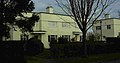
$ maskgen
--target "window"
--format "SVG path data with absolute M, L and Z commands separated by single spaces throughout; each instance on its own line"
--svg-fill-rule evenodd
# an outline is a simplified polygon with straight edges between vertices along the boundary
M 48 22 L 48 27 L 54 28 L 57 27 L 57 22 L 51 21 Z
M 118 32 L 118 35 L 120 35 L 120 32 Z
M 48 42 L 53 42 L 51 41 L 57 40 L 57 35 L 48 35 Z
M 62 35 L 62 37 L 68 40 L 69 42 L 70 40 L 70 35 Z
M 111 29 L 111 25 L 107 25 L 107 29 Z
M 63 22 L 62 25 L 62 27 L 66 28 L 70 27 L 70 23 L 66 22 Z
M 118 32 L 118 36 L 116 37 L 120 37 L 120 32 Z
M 101 30 L 101 26 L 96 26 L 96 30 Z

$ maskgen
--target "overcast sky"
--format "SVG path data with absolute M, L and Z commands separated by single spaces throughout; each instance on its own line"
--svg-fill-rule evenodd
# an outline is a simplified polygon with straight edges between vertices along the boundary
M 32 0 L 35 4 L 35 8 L 34 12 L 45 12 L 45 8 L 48 6 L 53 6 L 55 12 L 60 13 L 61 13 L 61 11 L 59 7 L 57 5 L 55 1 L 56 0 Z M 115 3 L 111 5 L 112 6 L 108 8 L 112 10 L 109 12 L 111 16 L 112 17 L 116 17 L 118 15 L 117 12 L 119 9 L 120 11 L 120 0 L 116 0 L 118 1 L 116 2 Z
M 55 0 L 32 0 L 35 4 L 35 10 L 34 11 L 38 12 L 45 11 L 45 8 L 48 6 L 53 6 L 54 7 L 56 3 Z

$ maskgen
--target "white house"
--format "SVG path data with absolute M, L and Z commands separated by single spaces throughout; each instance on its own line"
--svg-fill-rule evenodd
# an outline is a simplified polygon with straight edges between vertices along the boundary
M 78 27 L 76 23 L 72 18 L 67 15 L 54 13 L 53 7 L 49 6 L 46 8 L 46 12 L 36 12 L 34 13 L 38 13 L 39 17 L 40 17 L 39 21 L 35 23 L 35 25 L 33 29 L 34 29 L 34 32 L 33 32 L 27 35 L 29 35 L 29 39 L 30 38 L 35 35 L 37 35 L 39 38 L 43 43 L 45 48 L 49 48 L 49 44 L 52 39 L 58 39 L 58 37 L 63 37 L 69 39 L 67 40 L 71 40 L 73 37 L 75 40 L 76 41 L 80 41 L 80 37 L 82 33 L 81 32 Z M 11 40 L 20 40 L 21 38 L 21 34 L 22 34 L 19 30 L 19 29 L 16 31 L 12 30 L 11 35 Z M 32 14 L 33 13 L 28 13 L 27 16 L 31 16 Z
M 116 36 L 120 35 L 120 19 L 118 18 L 110 18 L 110 16 L 111 15 L 107 14 L 105 15 L 105 19 L 101 19 L 96 21 L 94 24 L 93 29 L 94 33 L 100 35 L 100 40 L 105 40 L 106 37 L 118 37 Z

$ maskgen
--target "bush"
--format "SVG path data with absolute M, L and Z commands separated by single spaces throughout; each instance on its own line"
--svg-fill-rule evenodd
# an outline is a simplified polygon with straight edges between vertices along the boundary
M 60 44 L 64 44 L 69 42 L 68 41 L 67 38 L 59 37 L 58 39 L 58 43 Z
M 0 63 L 25 63 L 22 61 L 25 61 L 23 52 L 23 48 L 22 45 L 23 47 L 23 42 L 19 41 L 0 41 L 0 51 L 1 49 L 0 54 Z
M 120 44 L 120 38 L 116 37 L 107 37 L 106 39 L 107 43 L 116 43 Z
M 25 53 L 28 55 L 36 55 L 43 52 L 44 46 L 43 44 L 40 40 L 32 38 L 30 39 L 29 39 L 25 45 Z
M 68 56 L 66 57 L 71 57 L 75 56 L 73 57 L 81 56 L 85 53 L 83 52 L 84 50 L 83 43 L 81 42 L 71 42 L 71 43 L 57 44 L 52 44 L 50 50 L 51 48 L 52 53 L 53 51 L 53 56 L 61 57 L 61 56 L 63 57 Z M 103 41 L 93 41 L 95 42 L 87 43 L 87 52 L 89 55 L 93 54 L 97 54 L 112 53 L 120 53 L 120 44 L 118 43 L 106 43 Z
M 74 57 L 72 56 L 76 57 L 79 56 L 83 54 L 83 48 L 81 43 L 69 43 L 65 44 L 52 44 L 50 50 L 52 51 L 53 55 L 51 56 L 56 57 Z

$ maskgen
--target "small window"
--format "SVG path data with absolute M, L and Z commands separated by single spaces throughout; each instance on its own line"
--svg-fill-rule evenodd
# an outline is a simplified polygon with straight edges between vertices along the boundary
M 118 35 L 120 35 L 120 32 L 118 32 Z
M 54 28 L 57 27 L 57 22 L 51 21 L 48 22 L 48 27 Z
M 48 35 L 48 42 L 51 42 L 57 40 L 57 35 Z
M 67 28 L 71 27 L 70 26 L 70 23 L 66 22 L 63 22 L 62 25 L 62 27 Z
M 101 26 L 96 26 L 96 30 L 101 30 Z
M 111 25 L 107 25 L 107 29 L 111 29 Z
M 120 32 L 118 32 L 118 36 L 116 37 L 120 37 Z

